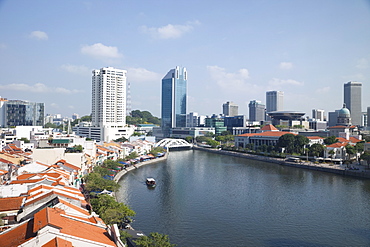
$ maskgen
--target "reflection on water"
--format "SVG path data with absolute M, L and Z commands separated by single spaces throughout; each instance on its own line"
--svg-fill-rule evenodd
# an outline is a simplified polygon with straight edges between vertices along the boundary
M 283 166 L 216 154 L 190 150 L 186 151 L 171 152 L 167 161 L 143 167 L 128 174 L 120 181 L 122 187 L 117 195 L 119 200 L 128 204 L 137 212 L 136 220 L 133 226 L 146 233 L 157 232 L 168 234 L 172 242 L 180 246 L 370 246 L 370 181 Z M 154 177 L 158 183 L 153 191 L 145 186 L 145 177 Z

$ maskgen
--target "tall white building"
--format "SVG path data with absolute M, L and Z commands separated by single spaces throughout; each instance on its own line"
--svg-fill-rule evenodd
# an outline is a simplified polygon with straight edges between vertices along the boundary
M 284 93 L 281 91 L 267 91 L 266 94 L 266 111 L 267 113 L 275 111 L 282 111 L 283 109 L 283 101 Z
M 238 115 L 238 105 L 237 105 L 231 101 L 232 102 L 228 102 L 224 103 L 222 107 L 223 107 L 223 115 L 226 116 L 233 117 Z
M 127 138 L 132 135 L 134 131 L 134 127 L 126 126 L 126 104 L 127 100 L 126 83 L 126 70 L 117 69 L 110 67 L 106 67 L 99 70 L 92 70 L 92 126 L 84 126 L 83 124 L 73 128 L 77 135 L 87 137 L 95 140 L 99 142 L 108 142 L 123 137 Z
M 126 70 L 117 69 L 110 67 L 106 67 L 99 70 L 93 70 L 92 75 L 92 123 L 94 127 L 124 127 L 126 123 Z

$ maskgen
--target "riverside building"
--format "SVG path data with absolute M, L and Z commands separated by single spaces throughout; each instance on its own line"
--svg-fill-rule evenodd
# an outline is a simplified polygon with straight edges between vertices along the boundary
M 186 68 L 177 66 L 175 68 L 170 70 L 162 80 L 162 98 L 161 111 L 162 129 L 163 137 L 170 137 L 171 133 L 171 129 L 177 127 L 186 127 L 186 121 L 187 99 L 187 73 Z
M 127 83 L 126 70 L 118 69 L 111 67 L 105 67 L 98 70 L 92 70 L 92 127 L 79 126 L 72 129 L 79 135 L 87 137 L 95 140 L 108 142 L 123 137 L 128 138 L 133 132 L 133 128 L 127 127 L 126 122 Z

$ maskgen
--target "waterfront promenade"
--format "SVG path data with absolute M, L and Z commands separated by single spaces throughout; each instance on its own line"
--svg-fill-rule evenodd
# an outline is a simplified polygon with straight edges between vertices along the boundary
M 350 169 L 345 165 L 341 165 L 330 163 L 315 163 L 307 161 L 301 161 L 300 163 L 292 162 L 285 161 L 284 159 L 245 153 L 232 151 L 215 149 L 199 147 L 200 146 L 193 146 L 193 150 L 199 150 L 214 153 L 250 159 L 273 163 L 280 165 L 306 169 L 333 173 L 341 175 L 358 177 L 370 179 L 370 170 L 364 166 L 360 165 L 349 165 L 354 168 L 356 169 Z
M 114 181 L 118 183 L 121 178 L 128 172 L 139 168 L 142 166 L 151 164 L 166 160 L 168 156 L 168 152 L 167 151 L 163 157 L 161 157 L 157 158 L 141 162 L 126 168 L 121 171 L 115 175 L 114 180 Z

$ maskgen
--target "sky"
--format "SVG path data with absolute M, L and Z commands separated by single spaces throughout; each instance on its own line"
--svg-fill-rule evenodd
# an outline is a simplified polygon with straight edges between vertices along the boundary
M 188 72 L 187 112 L 197 112 L 202 115 L 222 114 L 222 104 L 230 100 L 239 106 L 239 114 L 248 115 L 248 105 L 251 100 L 259 100 L 266 104 L 266 91 L 277 90 L 284 92 L 284 110 L 303 111 L 310 117 L 312 109 L 324 109 L 326 113 L 340 109 L 343 103 L 343 84 L 349 81 L 362 81 L 362 108 L 364 112 L 370 103 L 370 0 L 279 0 L 201 0 L 174 1 L 164 0 L 105 0 L 98 1 L 0 0 L 0 96 L 12 100 L 17 99 L 45 103 L 45 114 L 61 114 L 70 118 L 74 112 L 82 116 L 91 114 L 91 70 L 110 66 L 127 70 L 127 78 L 131 86 L 132 110 L 150 111 L 154 115 L 160 117 L 161 105 L 161 80 L 169 70 L 179 66 L 186 67 Z

